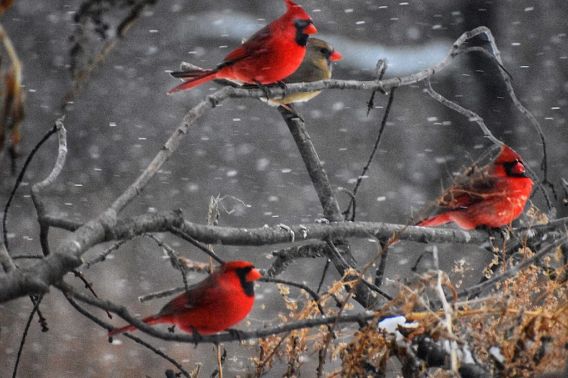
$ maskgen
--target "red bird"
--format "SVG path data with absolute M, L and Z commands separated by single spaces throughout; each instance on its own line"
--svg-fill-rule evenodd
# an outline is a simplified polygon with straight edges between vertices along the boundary
M 287 6 L 287 12 L 283 15 L 251 36 L 247 41 L 227 55 L 222 63 L 215 68 L 209 70 L 185 71 L 173 72 L 172 76 L 183 79 L 185 82 L 175 87 L 167 93 L 170 94 L 195 87 L 214 79 L 225 79 L 239 83 L 256 84 L 269 84 L 278 82 L 294 73 L 301 63 L 305 55 L 308 36 L 317 32 L 311 18 L 302 7 L 296 4 L 291 0 L 284 0 Z
M 509 224 L 521 215 L 532 192 L 533 182 L 531 178 L 526 175 L 525 167 L 519 155 L 507 145 L 503 145 L 499 154 L 493 162 L 483 167 L 476 169 L 472 168 L 467 174 L 446 191 L 439 201 L 440 213 L 417 223 L 418 226 L 437 226 L 451 222 L 455 222 L 461 229 L 470 230 L 482 226 L 493 228 L 499 228 Z
M 210 276 L 193 286 L 189 290 L 178 296 L 165 305 L 158 314 L 143 319 L 142 321 L 150 325 L 159 324 L 174 324 L 182 330 L 189 333 L 197 332 L 202 335 L 213 334 L 225 330 L 244 319 L 250 312 L 254 303 L 254 281 L 261 278 L 261 274 L 252 263 L 245 261 L 229 261 L 220 266 Z M 132 331 L 136 329 L 133 325 L 129 325 L 109 331 L 109 336 Z

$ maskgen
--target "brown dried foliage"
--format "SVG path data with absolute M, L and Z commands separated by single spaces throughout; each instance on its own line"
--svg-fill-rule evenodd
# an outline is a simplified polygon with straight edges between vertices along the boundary
M 7 148 L 12 160 L 12 170 L 15 170 L 14 160 L 18 155 L 18 147 L 21 140 L 20 127 L 24 117 L 24 95 L 21 86 L 21 64 L 9 37 L 4 30 L 0 26 L 0 38 L 4 47 L 3 55 L 7 55 L 10 63 L 4 70 L 0 71 L 0 153 Z
M 562 265 L 560 251 L 558 256 L 543 259 L 541 266 L 533 266 L 520 272 L 514 277 L 503 282 L 482 297 L 459 303 L 456 298 L 456 289 L 448 277 L 443 276 L 442 286 L 452 300 L 453 310 L 451 317 L 454 331 L 450 334 L 445 324 L 445 314 L 443 310 L 423 310 L 436 300 L 435 288 L 438 272 L 430 272 L 423 275 L 411 286 L 401 285 L 397 297 L 382 307 L 380 312 L 404 314 L 408 321 L 414 321 L 413 327 L 398 327 L 403 339 L 396 340 L 394 335 L 377 328 L 377 321 L 371 321 L 357 329 L 352 326 L 335 326 L 336 337 L 328 340 L 329 328 L 323 327 L 294 331 L 282 336 L 273 336 L 259 341 L 260 354 L 253 360 L 256 365 L 256 376 L 263 375 L 277 366 L 286 368 L 285 376 L 296 376 L 315 368 L 315 362 L 320 351 L 329 342 L 329 358 L 325 363 L 327 376 L 338 377 L 363 377 L 384 374 L 388 359 L 395 357 L 404 365 L 409 353 L 416 350 L 416 343 L 423 335 L 436 342 L 455 341 L 459 348 L 468 347 L 473 353 L 478 363 L 495 376 L 533 377 L 539 374 L 562 370 L 568 359 L 568 289 L 565 280 L 567 267 Z M 315 302 L 301 299 L 291 299 L 287 288 L 281 286 L 280 291 L 286 305 L 287 313 L 280 314 L 279 323 L 312 318 L 320 315 Z M 321 303 L 327 315 L 338 314 L 338 309 L 333 301 L 329 301 L 330 293 L 346 299 L 345 280 L 338 280 L 322 298 Z M 428 367 L 424 361 L 417 359 L 420 371 L 427 371 L 435 376 L 451 376 L 448 364 L 449 354 L 444 367 Z M 516 254 L 517 260 L 531 257 L 534 253 L 524 246 Z M 451 280 L 460 280 L 467 269 L 457 264 Z M 498 350 L 504 359 L 500 364 L 489 351 L 492 346 Z

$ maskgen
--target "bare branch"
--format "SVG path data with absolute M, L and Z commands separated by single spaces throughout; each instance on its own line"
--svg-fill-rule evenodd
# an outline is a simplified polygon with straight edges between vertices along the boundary
M 46 141 L 57 131 L 55 126 L 50 129 L 34 147 L 28 156 L 16 180 L 16 182 L 5 205 L 4 210 L 2 222 L 3 230 L 3 235 L 4 241 L 6 248 L 9 253 L 9 245 L 7 235 L 7 226 L 8 214 L 10 206 L 21 183 L 29 165 L 37 152 Z
M 49 255 L 49 245 L 48 240 L 49 224 L 42 220 L 43 215 L 46 213 L 45 205 L 40 197 L 40 192 L 53 183 L 57 178 L 63 169 L 67 154 L 67 144 L 66 131 L 63 122 L 64 116 L 55 121 L 55 128 L 58 134 L 58 155 L 54 167 L 48 176 L 44 180 L 33 185 L 31 189 L 32 199 L 38 215 L 38 219 L 40 227 L 40 241 L 44 255 Z
M 376 153 L 386 126 L 390 112 L 394 99 L 395 88 L 393 88 L 390 93 L 388 99 L 387 105 L 380 125 L 379 132 L 376 139 L 371 153 L 368 159 L 359 176 L 352 192 L 352 196 L 347 208 L 343 213 L 346 219 L 348 217 L 349 213 L 353 207 L 352 215 L 350 219 L 351 221 L 355 221 L 356 210 L 356 206 L 355 199 L 359 188 L 368 171 Z
M 116 221 L 106 214 L 82 226 L 78 231 L 65 241 L 59 250 L 26 269 L 16 270 L 4 275 L 0 276 L 0 303 L 28 294 L 38 294 L 45 293 L 51 285 L 60 281 L 65 274 L 79 267 L 83 263 L 81 256 L 93 245 L 106 241 L 128 238 L 148 232 L 166 232 L 169 226 L 182 224 L 182 214 L 178 211 L 170 212 L 138 216 L 124 220 Z
M 114 313 L 140 330 L 152 336 L 165 340 L 194 344 L 207 343 L 216 343 L 256 339 L 287 332 L 293 330 L 309 328 L 335 323 L 362 323 L 378 317 L 382 314 L 378 312 L 368 312 L 346 315 L 337 317 L 333 316 L 308 319 L 300 321 L 292 322 L 272 327 L 263 328 L 253 331 L 239 331 L 238 335 L 234 333 L 226 332 L 210 335 L 197 335 L 175 334 L 161 331 L 144 323 L 131 315 L 125 307 L 113 304 L 112 302 L 100 300 L 80 293 L 68 285 L 60 283 L 56 285 L 58 289 L 70 296 L 80 301 L 91 305 Z
M 35 315 L 39 310 L 39 306 L 42 300 L 41 296 L 40 298 L 35 300 L 34 306 L 26 322 L 18 350 L 17 356 L 15 362 L 12 375 L 13 378 L 16 378 L 19 365 L 25 343 L 32 321 Z
M 504 145 L 502 142 L 494 136 L 486 125 L 482 117 L 476 113 L 470 110 L 465 108 L 458 104 L 446 98 L 437 92 L 432 88 L 431 83 L 428 78 L 426 81 L 426 92 L 433 98 L 445 106 L 467 117 L 469 121 L 477 123 L 481 129 L 483 133 L 484 137 L 488 138 L 492 143 L 498 146 Z
M 64 166 L 67 154 L 67 142 L 66 131 L 65 127 L 63 123 L 64 117 L 61 117 L 55 121 L 55 129 L 58 135 L 58 155 L 56 161 L 52 170 L 46 178 L 40 182 L 37 183 L 32 186 L 32 194 L 36 196 L 43 190 L 54 182 L 62 171 Z
M 133 335 L 129 334 L 125 334 L 124 336 L 145 347 L 171 363 L 178 368 L 183 375 L 187 377 L 190 377 L 189 373 L 174 359 L 145 341 Z M 113 329 L 113 327 L 109 324 L 96 317 L 88 311 L 79 305 L 74 299 L 67 295 L 65 295 L 66 298 L 71 305 L 80 313 L 101 327 L 107 330 Z
M 283 107 L 278 108 L 285 121 L 295 141 L 317 194 L 323 210 L 324 217 L 331 222 L 335 222 L 343 220 L 340 209 L 332 189 L 326 172 L 312 143 L 304 123 L 298 116 Z
M 295 233 L 295 242 L 314 240 L 356 238 L 387 238 L 397 233 L 400 240 L 404 240 L 425 243 L 433 243 L 481 244 L 488 239 L 487 233 L 482 231 L 465 231 L 460 229 L 444 228 L 435 228 L 401 225 L 378 222 L 338 222 L 329 224 L 313 223 L 309 224 L 289 225 L 290 231 L 284 229 L 278 226 L 255 228 L 243 228 L 202 225 L 186 221 L 179 227 L 198 241 L 213 244 L 258 246 L 285 243 L 290 243 L 290 232 Z
M 13 260 L 13 259 L 8 252 L 4 243 L 5 242 L 0 242 L 0 264 L 3 268 L 5 273 L 8 273 L 16 269 L 17 269 L 17 267 Z
M 131 239 L 124 239 L 117 242 L 116 242 L 108 248 L 93 258 L 89 259 L 90 260 L 85 261 L 84 265 L 87 270 L 97 263 L 105 261 L 108 256 L 112 253 L 117 250 L 124 244 L 130 240 Z
M 277 276 L 284 271 L 291 262 L 299 258 L 304 258 L 327 257 L 326 253 L 327 243 L 323 242 L 309 244 L 298 246 L 294 246 L 272 252 L 272 255 L 276 257 L 276 259 L 267 271 L 266 276 L 271 277 Z

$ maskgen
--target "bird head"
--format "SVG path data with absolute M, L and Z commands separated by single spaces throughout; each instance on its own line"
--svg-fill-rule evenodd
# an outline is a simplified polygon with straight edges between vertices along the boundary
M 306 45 L 308 36 L 317 33 L 317 28 L 315 27 L 311 18 L 309 15 L 302 7 L 291 0 L 285 0 L 287 8 L 287 12 L 284 17 L 291 19 L 296 29 L 296 41 L 299 45 L 304 46 Z
M 219 270 L 220 270 L 221 275 L 229 275 L 233 274 L 237 276 L 244 291 L 247 296 L 254 296 L 254 282 L 262 277 L 262 275 L 258 269 L 250 262 L 246 261 L 229 261 L 220 266 Z
M 328 62 L 334 62 L 339 61 L 343 58 L 342 54 L 337 51 L 327 42 L 321 39 L 315 38 L 309 38 L 307 45 L 306 59 L 319 60 L 324 60 Z
M 495 160 L 493 164 L 497 167 L 501 166 L 507 176 L 512 177 L 528 177 L 526 173 L 526 169 L 519 154 L 507 145 L 503 145 L 499 154 Z

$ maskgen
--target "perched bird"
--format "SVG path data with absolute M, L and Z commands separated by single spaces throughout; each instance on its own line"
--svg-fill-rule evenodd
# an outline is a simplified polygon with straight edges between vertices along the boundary
M 439 214 L 425 219 L 417 223 L 418 226 L 437 226 L 451 222 L 455 222 L 461 229 L 470 230 L 482 226 L 490 228 L 499 228 L 509 224 L 521 215 L 531 194 L 533 186 L 533 180 L 526 175 L 525 167 L 519 155 L 507 145 L 503 145 L 497 158 L 492 162 L 480 168 L 473 168 L 446 191 L 439 201 Z
M 296 71 L 304 58 L 308 36 L 317 32 L 311 18 L 302 7 L 290 0 L 284 0 L 287 6 L 287 12 L 283 15 L 258 31 L 240 46 L 228 54 L 220 65 L 213 69 L 207 70 L 173 72 L 172 76 L 180 78 L 185 82 L 169 90 L 169 94 L 195 87 L 214 79 L 224 79 L 239 83 L 255 84 L 259 85 L 277 83 Z
M 172 324 L 189 333 L 196 332 L 203 335 L 212 334 L 225 330 L 244 319 L 252 309 L 255 297 L 254 292 L 254 281 L 261 278 L 261 274 L 252 263 L 245 261 L 230 261 L 221 265 L 209 276 L 166 304 L 158 314 L 143 319 L 142 321 L 150 325 L 159 324 Z M 109 331 L 109 336 L 131 331 L 136 329 L 133 325 L 129 325 Z
M 287 83 L 311 82 L 330 79 L 332 75 L 332 62 L 341 61 L 342 55 L 333 48 L 330 44 L 323 40 L 316 38 L 309 38 L 306 47 L 306 54 L 302 63 L 298 69 L 290 76 L 283 81 Z M 298 102 L 303 102 L 308 101 L 318 95 L 321 91 L 314 91 L 312 92 L 300 92 L 291 94 L 279 99 L 269 99 L 268 103 L 275 106 L 282 106 L 287 107 L 287 105 Z

